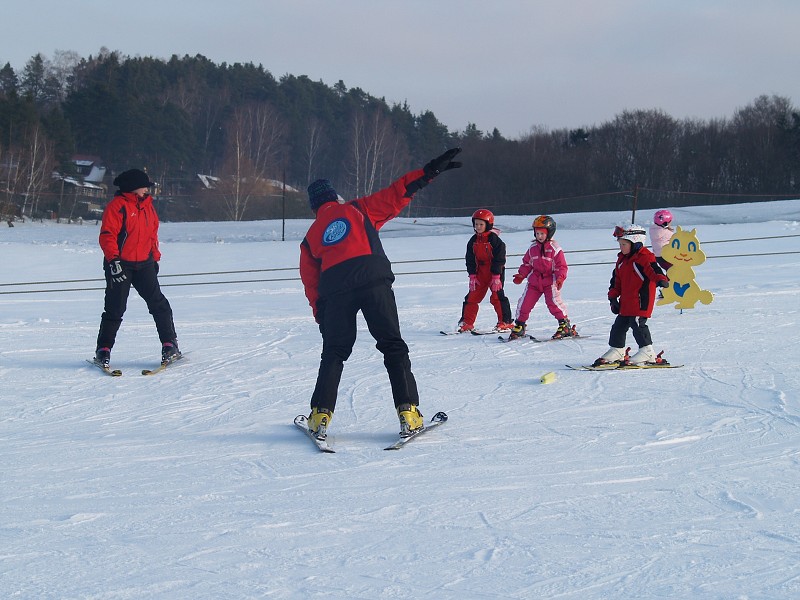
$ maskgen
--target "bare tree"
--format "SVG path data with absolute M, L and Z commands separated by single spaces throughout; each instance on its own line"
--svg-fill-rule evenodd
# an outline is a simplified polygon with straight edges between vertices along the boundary
M 406 161 L 402 160 L 408 154 L 401 149 L 401 142 L 393 129 L 391 120 L 378 109 L 368 113 L 360 111 L 354 114 L 351 123 L 350 156 L 346 167 L 349 177 L 349 186 L 356 197 L 368 195 L 391 181 L 391 177 L 396 176 Z
M 315 117 L 311 117 L 308 122 L 306 129 L 306 134 L 304 138 L 304 157 L 307 165 L 306 174 L 306 180 L 309 184 L 314 176 L 315 162 L 322 146 L 324 128 L 320 120 Z
M 280 158 L 286 127 L 278 113 L 268 103 L 254 103 L 236 109 L 227 125 L 226 132 L 226 153 L 219 187 L 225 206 L 226 213 L 231 220 L 237 221 L 242 220 L 248 204 L 254 196 L 267 194 L 270 186 L 266 180 L 269 174 L 279 171 L 280 165 Z

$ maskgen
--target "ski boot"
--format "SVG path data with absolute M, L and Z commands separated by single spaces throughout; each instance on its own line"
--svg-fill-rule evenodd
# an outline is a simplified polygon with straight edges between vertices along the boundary
M 494 329 L 498 332 L 503 332 L 512 330 L 514 326 L 514 324 L 509 322 L 505 322 L 499 321 Z
M 647 345 L 649 346 L 640 347 L 638 351 L 627 360 L 627 364 L 636 365 L 646 363 L 654 363 L 656 358 L 652 345 Z
M 559 339 L 576 336 L 577 332 L 575 326 L 571 326 L 568 318 L 558 320 L 558 327 L 556 331 L 553 335 L 551 339 Z
M 110 360 L 110 348 L 107 347 L 97 348 L 95 355 L 94 362 L 100 365 L 104 368 L 109 368 Z
M 162 364 L 170 363 L 176 360 L 181 357 L 181 353 L 178 347 L 176 339 L 171 342 L 165 342 L 162 344 L 161 359 Z
M 409 437 L 424 427 L 424 423 L 423 416 L 416 405 L 408 404 L 401 404 L 397 409 L 401 429 L 399 435 L 402 437 Z
M 317 439 L 322 440 L 326 439 L 327 435 L 327 428 L 329 425 L 333 414 L 331 410 L 314 407 L 308 419 L 308 428 Z
M 520 338 L 524 337 L 526 333 L 526 322 L 515 321 L 515 323 L 511 331 L 510 335 L 508 339 L 509 341 Z
M 458 333 L 463 333 L 470 332 L 474 330 L 474 325 L 461 321 L 457 330 Z
M 592 365 L 594 367 L 610 364 L 621 364 L 626 363 L 628 356 L 628 351 L 621 348 L 610 347 L 600 358 L 596 359 Z

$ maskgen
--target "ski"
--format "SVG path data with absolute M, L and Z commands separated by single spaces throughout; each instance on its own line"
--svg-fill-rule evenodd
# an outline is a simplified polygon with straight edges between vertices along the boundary
M 474 329 L 469 331 L 474 335 L 479 336 L 501 333 L 503 331 L 496 328 L 487 331 L 481 330 L 476 330 Z
M 118 369 L 112 369 L 109 367 L 105 366 L 101 363 L 97 362 L 93 359 L 86 359 L 86 362 L 98 368 L 107 375 L 114 377 L 122 376 L 122 371 Z
M 608 364 L 596 366 L 586 365 L 579 365 L 575 366 L 571 365 L 564 365 L 570 369 L 582 371 L 610 371 L 629 370 L 652 369 L 680 368 L 685 365 L 675 365 L 667 363 L 647 363 L 635 364 L 609 363 Z
M 308 421 L 306 416 L 302 415 L 298 415 L 294 420 L 294 424 L 309 437 L 319 450 L 325 453 L 335 453 L 335 450 L 330 445 L 326 439 L 318 439 L 308 427 Z
M 446 413 L 440 411 L 433 416 L 429 424 L 416 431 L 410 435 L 405 437 L 401 437 L 394 443 L 383 449 L 386 450 L 399 450 L 408 443 L 423 434 L 430 431 L 443 424 L 449 419 Z
M 143 369 L 140 373 L 144 376 L 149 376 L 157 374 L 167 369 L 171 365 L 184 357 L 184 354 L 180 354 L 173 356 L 170 360 L 164 361 L 157 367 L 154 369 Z
M 462 335 L 466 333 L 470 333 L 473 335 L 480 336 L 494 334 L 499 332 L 500 330 L 494 328 L 490 330 L 480 330 L 474 329 L 466 331 L 447 331 L 441 330 L 439 333 L 446 336 L 458 335 Z
M 593 336 L 587 335 L 574 335 L 566 337 L 558 338 L 540 339 L 530 335 L 527 336 L 533 341 L 539 343 L 553 342 L 574 339 L 585 339 Z
M 505 343 L 519 341 L 532 341 L 530 340 L 540 341 L 526 334 L 522 336 L 512 338 L 511 336 L 505 337 L 502 335 L 498 335 L 498 340 Z

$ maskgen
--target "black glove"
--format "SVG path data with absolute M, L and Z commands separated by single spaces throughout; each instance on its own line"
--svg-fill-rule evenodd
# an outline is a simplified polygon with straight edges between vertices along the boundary
M 457 154 L 461 152 L 461 148 L 456 147 L 448 150 L 443 154 L 427 163 L 423 168 L 427 180 L 429 181 L 443 172 L 450 169 L 459 168 L 462 166 L 462 162 L 452 162 L 452 160 Z
M 119 259 L 114 259 L 109 262 L 109 270 L 112 282 L 115 283 L 121 283 L 127 280 L 127 276 Z
M 611 312 L 616 315 L 618 315 L 620 311 L 620 304 L 618 299 L 616 298 L 610 298 L 609 300 L 610 304 Z
M 665 288 L 669 287 L 669 281 L 667 280 L 658 280 L 656 284 L 658 287 Z
M 411 197 L 418 191 L 426 186 L 430 181 L 441 173 L 447 170 L 462 167 L 462 162 L 452 162 L 451 159 L 461 152 L 461 148 L 456 147 L 449 150 L 438 157 L 428 162 L 423 168 L 424 173 L 423 177 L 409 183 L 406 188 L 405 197 Z
M 159 272 L 159 264 L 158 262 L 154 262 L 154 269 L 157 276 Z

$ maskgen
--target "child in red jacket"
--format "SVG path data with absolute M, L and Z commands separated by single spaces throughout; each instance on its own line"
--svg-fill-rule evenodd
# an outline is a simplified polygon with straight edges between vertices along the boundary
M 609 341 L 609 350 L 596 360 L 593 366 L 624 361 L 627 330 L 631 329 L 640 349 L 628 360 L 629 364 L 654 363 L 656 358 L 652 345 L 652 340 L 647 320 L 652 315 L 656 294 L 656 287 L 667 287 L 669 281 L 657 264 L 655 255 L 644 246 L 646 235 L 644 228 L 636 225 L 625 227 L 615 227 L 614 234 L 618 241 L 620 249 L 610 282 L 608 294 L 612 313 L 617 315 L 610 332 Z
M 493 230 L 494 216 L 488 209 L 479 209 L 471 216 L 475 233 L 468 241 L 465 260 L 469 279 L 469 292 L 464 299 L 458 332 L 462 333 L 474 330 L 474 325 L 479 309 L 479 304 L 484 298 L 487 292 L 491 290 L 490 301 L 497 315 L 498 320 L 495 330 L 506 331 L 512 328 L 510 303 L 503 290 L 503 285 L 506 257 L 506 245 Z
M 558 339 L 575 335 L 567 314 L 567 308 L 561 297 L 560 291 L 567 276 L 568 267 L 562 248 L 553 238 L 556 228 L 556 223 L 553 218 L 547 215 L 541 215 L 533 221 L 535 239 L 524 256 L 517 273 L 513 278 L 514 284 L 520 284 L 527 278 L 528 282 L 517 304 L 515 323 L 509 338 L 511 340 L 524 336 L 526 331 L 526 322 L 537 301 L 543 296 L 550 313 L 558 320 L 558 328 L 552 338 Z

